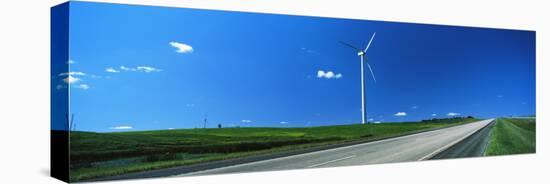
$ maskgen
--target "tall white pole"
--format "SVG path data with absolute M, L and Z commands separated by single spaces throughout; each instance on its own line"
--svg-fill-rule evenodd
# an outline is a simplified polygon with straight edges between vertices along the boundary
M 364 66 L 363 59 L 364 61 L 364 56 L 363 54 L 359 57 L 361 57 L 361 93 L 362 101 L 361 99 L 362 109 L 362 124 L 364 124 L 366 123 L 365 119 L 366 113 L 365 94 L 364 79 Z

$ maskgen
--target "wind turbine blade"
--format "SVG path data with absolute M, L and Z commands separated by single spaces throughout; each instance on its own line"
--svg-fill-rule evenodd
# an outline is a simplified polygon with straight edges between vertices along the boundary
M 365 54 L 366 53 L 372 42 L 376 34 L 376 33 L 375 31 L 371 38 L 369 42 L 368 43 L 368 44 L 364 50 Z
M 373 78 L 376 84 L 376 79 L 374 75 L 373 71 L 369 63 L 367 61 L 367 65 Z
M 344 45 L 345 45 L 354 49 L 357 51 L 361 51 L 362 50 L 350 44 L 340 41 L 339 42 Z

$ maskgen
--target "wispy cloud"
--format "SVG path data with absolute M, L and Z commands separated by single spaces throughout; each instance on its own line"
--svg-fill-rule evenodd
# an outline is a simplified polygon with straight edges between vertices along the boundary
M 122 130 L 133 129 L 133 127 L 131 126 L 125 125 L 120 126 L 111 127 L 108 129 L 117 130 Z
M 66 88 L 66 86 L 61 84 L 57 84 L 59 85 L 56 85 L 56 89 L 58 90 Z
M 336 73 L 332 71 L 328 71 L 318 70 L 317 73 L 317 78 L 334 79 L 338 79 L 343 77 L 344 76 L 340 73 Z
M 138 70 L 134 68 L 130 68 L 125 66 L 120 66 L 120 68 L 119 66 L 120 70 L 127 71 L 136 71 Z
M 139 72 L 151 73 L 152 72 L 159 72 L 163 70 L 154 67 L 148 66 L 143 66 L 131 67 L 121 66 L 119 67 L 120 71 L 113 68 L 112 69 L 111 73 L 117 73 L 121 71 Z M 107 68 L 106 71 L 109 72 L 107 70 L 111 68 Z M 117 72 L 112 72 L 115 71 Z
M 179 53 L 192 53 L 194 51 L 193 47 L 187 44 L 174 41 L 168 43 L 173 47 L 176 48 L 176 52 Z
M 86 90 L 90 88 L 89 85 L 85 84 L 79 84 L 73 87 L 76 87 L 74 88 Z
M 243 123 L 251 123 L 252 121 L 253 120 L 244 119 L 240 121 Z
M 104 79 L 108 79 L 111 77 L 109 76 L 104 76 L 91 74 L 91 75 L 88 76 L 95 79 L 106 78 Z
M 411 109 L 418 109 L 418 106 L 412 106 Z
M 109 67 L 105 69 L 106 72 L 113 73 L 119 73 L 120 71 L 115 69 L 111 67 Z
M 280 124 L 287 124 L 289 123 L 285 121 L 281 121 Z
M 456 116 L 460 115 L 460 113 L 450 112 L 446 114 L 448 115 L 446 116 Z
M 159 72 L 163 70 L 155 68 L 154 67 L 144 66 L 138 66 L 137 69 L 137 71 L 146 72 L 146 73 L 153 72 Z
M 68 84 L 73 84 L 78 82 L 82 80 L 81 79 L 76 77 L 71 76 L 72 75 L 67 76 L 66 78 L 62 79 L 63 81 L 64 82 Z
M 405 112 L 397 112 L 397 113 L 393 115 L 395 116 L 407 116 L 407 113 Z
M 308 53 L 313 54 L 317 53 L 315 50 L 304 47 L 301 47 L 300 50 L 301 50 Z
M 79 72 L 75 71 L 76 72 L 71 72 L 61 73 L 57 75 L 60 76 L 67 76 L 61 80 L 63 81 L 63 82 L 70 85 L 78 83 L 83 80 L 80 78 L 74 76 L 85 76 L 87 75 L 83 72 Z M 88 85 L 84 84 L 79 84 L 81 85 L 73 86 L 80 89 L 88 89 L 89 87 Z M 60 84 L 56 86 L 56 89 L 61 89 L 65 88 L 65 86 Z
M 86 90 L 90 88 L 91 87 L 87 84 L 82 84 L 81 81 L 83 81 L 81 77 L 88 77 L 88 74 L 78 71 L 72 71 L 70 72 L 59 73 L 58 76 L 61 77 L 66 77 L 61 79 L 61 81 L 66 84 L 60 84 L 56 85 L 56 89 L 59 90 L 70 87 L 74 87 L 73 88 Z M 70 64 L 74 64 L 75 62 L 76 61 L 70 60 L 66 63 Z M 91 75 L 92 79 L 95 75 Z
M 64 73 L 60 73 L 58 76 L 85 76 L 86 74 L 82 72 L 68 72 Z
M 431 116 L 437 116 L 437 114 L 433 113 L 435 114 L 431 114 Z

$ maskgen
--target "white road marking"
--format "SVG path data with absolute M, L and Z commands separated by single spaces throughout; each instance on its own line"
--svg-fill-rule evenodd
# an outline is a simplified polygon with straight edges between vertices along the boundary
M 311 168 L 324 165 L 335 162 L 351 158 L 355 157 L 357 155 L 353 155 L 346 157 L 333 160 L 317 164 L 309 166 L 306 168 Z
M 425 160 L 430 158 L 443 151 L 454 145 L 472 135 L 477 132 L 483 128 L 489 124 L 487 124 L 482 127 L 473 131 L 462 137 L 461 138 L 454 141 L 442 147 L 441 147 L 433 152 L 432 152 L 429 154 L 417 160 L 420 161 Z M 494 119 L 490 119 L 489 123 L 490 122 L 494 121 Z

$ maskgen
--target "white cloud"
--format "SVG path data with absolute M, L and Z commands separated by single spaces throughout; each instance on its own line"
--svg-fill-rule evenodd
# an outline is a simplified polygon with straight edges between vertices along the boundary
M 85 76 L 86 74 L 82 72 L 68 72 L 64 73 L 60 73 L 58 76 Z
M 285 121 L 281 121 L 280 124 L 287 124 L 289 123 Z
M 69 60 L 68 59 L 67 64 L 74 64 L 76 62 L 73 60 Z
M 57 75 L 60 76 L 67 76 L 67 77 L 62 79 L 63 82 L 69 84 L 74 84 L 80 82 L 82 79 L 74 76 L 86 76 L 86 74 L 82 72 L 80 72 L 74 71 L 76 72 L 71 72 L 61 73 Z M 59 85 L 55 88 L 60 89 L 64 86 L 59 86 Z
M 68 84 L 73 84 L 78 82 L 82 80 L 79 78 L 74 77 L 70 75 L 68 77 L 63 79 L 64 82 Z
M 78 84 L 77 86 L 77 83 L 79 83 L 83 80 L 80 78 L 74 76 L 87 76 L 87 74 L 83 72 L 73 71 L 75 72 L 71 72 L 61 73 L 57 75 L 60 76 L 68 76 L 62 79 L 62 81 L 67 84 L 67 86 L 62 84 L 58 84 L 56 87 L 58 90 L 69 87 L 74 87 L 74 88 L 86 90 L 90 88 L 90 86 L 86 84 Z
M 80 85 L 76 85 L 75 88 L 86 90 L 90 88 L 89 85 L 85 84 L 78 84 Z
M 431 116 L 437 116 L 437 114 L 431 114 Z
M 243 123 L 251 123 L 252 121 L 253 120 L 244 119 L 240 121 Z
M 194 50 L 191 46 L 183 43 L 173 41 L 168 43 L 173 47 L 177 49 L 176 52 L 179 53 L 192 53 Z
M 168 130 L 174 130 L 174 128 L 168 128 Z
M 129 68 L 124 66 L 120 66 L 119 68 L 124 71 L 135 71 L 137 70 L 133 68 Z
M 369 121 L 373 121 L 375 119 L 371 118 L 369 119 L 367 120 Z
M 158 72 L 163 71 L 160 69 L 148 66 L 138 66 L 135 68 L 123 66 L 121 66 L 118 68 L 122 71 L 126 71 L 141 72 L 149 73 L 152 72 Z
M 343 77 L 344 76 L 340 73 L 337 73 L 337 74 L 332 71 L 328 71 L 318 70 L 317 73 L 317 78 L 335 79 L 338 79 Z
M 120 71 L 115 69 L 111 67 L 107 68 L 106 67 L 105 71 L 111 73 L 119 73 Z
M 449 116 L 456 116 L 460 115 L 460 113 L 450 112 L 446 115 Z
M 110 127 L 110 129 L 116 130 L 120 130 L 133 129 L 133 127 L 131 126 L 124 125 L 120 126 Z
M 317 75 L 318 78 L 321 78 L 325 76 L 325 72 L 321 70 L 318 70 Z
M 381 123 L 381 121 L 376 121 L 373 123 L 377 124 Z
M 397 112 L 397 113 L 393 115 L 395 116 L 407 116 L 407 113 L 405 112 Z
M 324 76 L 325 78 L 329 78 L 329 79 L 334 77 L 336 75 L 331 71 L 327 71 Z
M 138 72 L 139 71 L 140 71 L 148 73 L 151 72 L 159 72 L 163 70 L 155 68 L 154 67 L 144 66 L 139 66 L 136 68 Z

